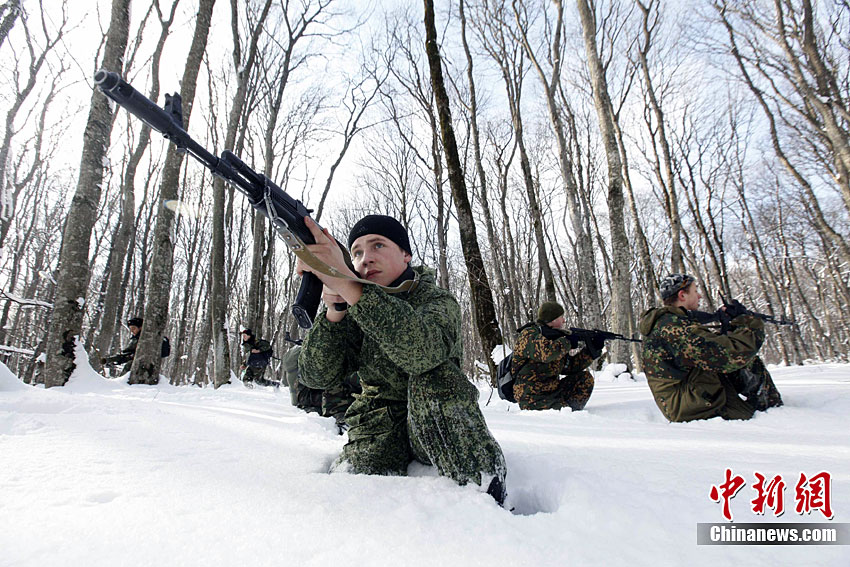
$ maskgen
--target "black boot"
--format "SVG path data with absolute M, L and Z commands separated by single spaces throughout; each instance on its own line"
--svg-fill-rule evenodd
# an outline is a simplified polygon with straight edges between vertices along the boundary
M 495 499 L 499 506 L 503 507 L 506 496 L 506 491 L 504 485 L 497 475 L 491 481 L 488 487 L 486 492 Z

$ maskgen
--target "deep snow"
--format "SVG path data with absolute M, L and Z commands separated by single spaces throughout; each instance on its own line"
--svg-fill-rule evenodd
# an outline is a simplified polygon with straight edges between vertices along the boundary
M 437 476 L 432 468 L 413 464 L 408 477 L 381 477 L 325 473 L 345 441 L 331 421 L 291 407 L 287 390 L 246 389 L 239 382 L 216 389 L 134 386 L 100 377 L 89 368 L 80 368 L 66 387 L 47 389 L 24 385 L 0 364 L 0 566 L 123 565 L 283 566 L 334 565 L 452 566 L 554 565 L 842 565 L 850 565 L 850 546 L 697 546 L 697 522 L 723 522 L 721 505 L 709 499 L 710 488 L 723 482 L 726 467 L 745 478 L 748 485 L 731 501 L 735 522 L 826 522 L 819 510 L 803 516 L 794 512 L 794 484 L 801 471 L 810 476 L 825 470 L 832 475 L 833 522 L 850 522 L 850 365 L 825 365 L 770 369 L 787 405 L 745 422 L 708 421 L 669 425 L 654 405 L 645 381 L 613 380 L 611 373 L 597 373 L 597 385 L 585 412 L 527 412 L 494 396 L 486 407 L 490 387 L 482 386 L 481 404 L 490 428 L 504 450 L 508 467 L 508 510 L 499 508 L 487 495 Z M 750 509 L 755 472 L 785 479 L 786 514 L 757 516 Z

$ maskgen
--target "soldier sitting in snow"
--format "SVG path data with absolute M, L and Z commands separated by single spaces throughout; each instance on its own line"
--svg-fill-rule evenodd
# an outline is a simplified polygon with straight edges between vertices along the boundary
M 405 474 L 412 459 L 435 466 L 439 472 L 461 484 L 476 483 L 502 504 L 505 496 L 505 462 L 500 448 L 491 435 L 478 405 L 478 389 L 462 374 L 461 310 L 453 294 L 437 286 L 433 269 L 409 267 L 412 256 L 408 233 L 398 221 L 388 216 L 370 215 L 357 222 L 349 234 L 348 243 L 356 273 L 350 270 L 335 239 L 308 218 L 304 218 L 317 243 L 307 247 L 321 261 L 349 277 L 361 277 L 377 285 L 366 285 L 351 279 L 328 276 L 298 260 L 297 273 L 312 271 L 325 283 L 323 298 L 327 305 L 348 304 L 347 310 L 328 309 L 320 313 L 305 340 L 300 358 L 301 381 L 312 388 L 332 388 L 356 372 L 363 390 L 344 415 L 349 426 L 348 441 L 332 469 L 365 474 Z M 393 287 L 412 280 L 414 286 L 400 293 L 388 293 L 382 286 Z
M 763 321 L 748 314 L 737 300 L 722 308 L 729 317 L 729 330 L 722 334 L 696 322 L 688 312 L 698 309 L 701 297 L 695 278 L 685 274 L 671 274 L 660 283 L 660 291 L 665 305 L 645 312 L 640 323 L 640 331 L 644 336 L 642 359 L 649 386 L 660 410 L 672 422 L 683 422 L 720 416 L 725 419 L 750 419 L 756 410 L 782 405 L 781 397 L 763 363 L 757 354 L 765 338 Z
M 573 355 L 569 354 L 573 346 L 570 337 L 561 330 L 565 323 L 564 308 L 556 302 L 545 302 L 539 307 L 537 320 L 520 328 L 514 351 L 511 371 L 515 379 L 513 394 L 521 409 L 536 410 L 570 408 L 575 411 L 583 410 L 594 388 L 594 378 L 587 369 L 601 353 L 604 346 L 604 339 L 594 338 L 580 351 Z

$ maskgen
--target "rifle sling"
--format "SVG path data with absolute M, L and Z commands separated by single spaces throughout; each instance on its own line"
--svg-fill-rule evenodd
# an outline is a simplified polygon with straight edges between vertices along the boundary
M 349 276 L 328 265 L 313 254 L 309 250 L 300 238 L 299 238 L 287 228 L 277 225 L 278 230 L 294 254 L 306 264 L 316 271 L 328 276 L 345 279 L 366 285 L 373 285 L 377 286 L 387 293 L 393 294 L 405 292 L 412 292 L 418 286 L 419 280 L 418 273 L 412 280 L 407 280 L 396 286 L 392 287 L 384 286 L 362 278 Z

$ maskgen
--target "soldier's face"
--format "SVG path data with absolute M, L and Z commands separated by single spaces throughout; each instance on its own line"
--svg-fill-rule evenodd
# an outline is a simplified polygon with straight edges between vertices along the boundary
M 680 294 L 680 305 L 686 309 L 691 310 L 698 310 L 702 296 L 699 292 L 699 288 L 696 283 L 692 283 L 685 289 L 679 292 Z
M 556 329 L 562 329 L 565 324 L 565 315 L 563 315 L 548 323 L 546 324 L 549 326 Z
M 138 335 L 140 331 L 140 327 L 133 325 L 129 325 L 128 327 L 132 335 Z
M 383 236 L 372 234 L 368 234 L 358 238 L 352 243 L 351 252 L 353 265 L 358 273 L 365 279 L 381 285 L 388 285 L 397 279 L 406 269 L 411 259 L 410 255 L 399 247 L 396 243 Z

